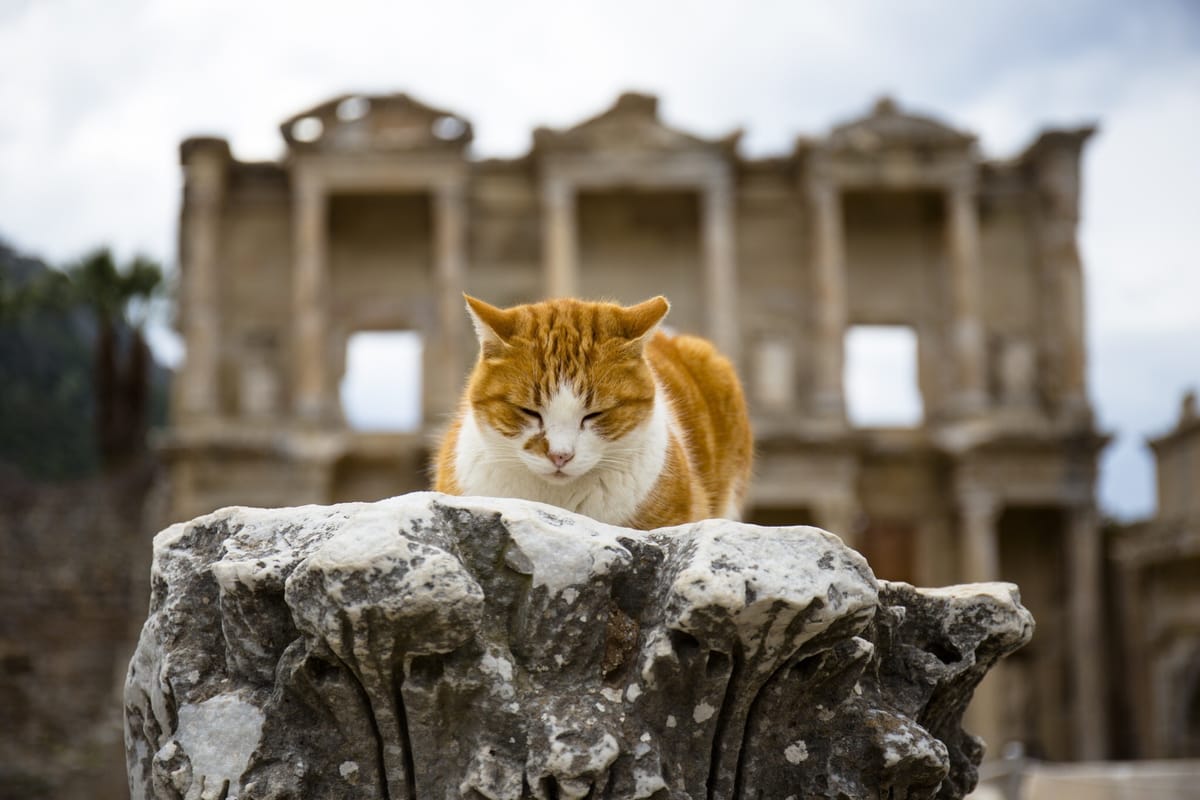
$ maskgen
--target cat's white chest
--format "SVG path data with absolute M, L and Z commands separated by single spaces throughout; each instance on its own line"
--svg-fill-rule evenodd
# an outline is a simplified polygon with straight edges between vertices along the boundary
M 627 525 L 656 484 L 665 462 L 669 437 L 667 420 L 668 410 L 657 401 L 654 411 L 646 424 L 621 441 L 622 458 L 615 463 L 597 467 L 569 483 L 555 484 L 532 473 L 511 454 L 512 444 L 496 432 L 482 429 L 470 410 L 465 414 L 460 427 L 455 455 L 456 482 L 465 495 L 512 497 L 547 503 L 614 525 Z

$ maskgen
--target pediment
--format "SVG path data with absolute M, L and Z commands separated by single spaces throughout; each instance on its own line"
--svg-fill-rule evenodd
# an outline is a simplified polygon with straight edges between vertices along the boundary
M 970 147 L 975 141 L 975 136 L 955 129 L 935 119 L 902 111 L 892 99 L 886 97 L 879 100 L 868 115 L 857 120 L 835 127 L 827 139 L 828 146 L 835 150 L 868 153 L 885 150 L 918 148 L 963 149 Z
M 290 148 L 305 150 L 355 152 L 427 150 L 463 150 L 470 142 L 473 135 L 471 124 L 459 114 L 425 104 L 403 93 L 384 95 L 351 94 L 337 97 L 295 115 L 281 124 L 281 131 Z
M 612 107 L 598 115 L 568 129 L 537 128 L 534 133 L 534 150 L 544 152 L 550 151 L 624 153 L 644 153 L 701 152 L 734 154 L 741 131 L 720 139 L 705 139 L 666 125 L 658 115 L 658 97 L 649 94 L 626 93 L 620 95 Z

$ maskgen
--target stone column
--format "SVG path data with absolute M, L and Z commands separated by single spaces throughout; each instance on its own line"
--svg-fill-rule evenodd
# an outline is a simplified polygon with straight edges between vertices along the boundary
M 578 292 L 578 247 L 575 200 L 575 187 L 563 177 L 548 177 L 543 181 L 542 192 L 544 276 L 546 297 L 576 296 Z
M 294 405 L 296 416 L 308 422 L 326 422 L 332 411 L 327 373 L 328 341 L 328 316 L 327 307 L 329 287 L 328 268 L 328 200 L 325 187 L 318 177 L 306 171 L 297 170 L 293 184 L 294 290 Z
M 998 500 L 992 493 L 977 487 L 959 491 L 960 531 L 960 582 L 986 582 L 999 580 L 999 552 L 997 536 Z M 1002 674 L 992 674 L 977 687 L 966 715 L 966 728 L 971 732 L 983 737 L 988 747 L 987 754 L 989 758 L 997 758 L 1004 743 L 1002 719 L 1005 691 Z
M 1074 703 L 1073 736 L 1077 749 L 1075 757 L 1081 760 L 1100 760 L 1107 756 L 1107 732 L 1106 697 L 1102 664 L 1106 658 L 1100 619 L 1101 613 L 1102 549 L 1094 510 L 1088 505 L 1069 511 L 1067 539 L 1070 579 L 1069 592 L 1069 621 L 1071 686 L 1075 694 Z
M 921 585 L 934 586 L 954 583 L 960 567 L 954 560 L 954 531 L 949 518 L 941 513 L 931 513 L 926 516 L 917 527 L 917 535 L 914 579 Z
M 1068 420 L 1090 422 L 1090 414 L 1086 391 L 1086 339 L 1084 315 L 1084 289 L 1081 261 L 1075 239 L 1076 222 L 1073 218 L 1047 221 L 1043 227 L 1043 242 L 1059 301 L 1053 308 L 1058 315 L 1058 333 L 1061 338 L 1061 407 L 1063 417 Z
M 179 398 L 185 418 L 213 417 L 220 415 L 220 378 L 219 374 L 220 328 L 219 262 L 222 209 L 226 190 L 229 153 L 225 143 L 202 141 L 184 149 L 186 176 L 186 214 L 183 221 L 183 257 L 182 274 L 184 306 L 182 317 L 187 352 Z
M 812 410 L 819 417 L 843 422 L 845 416 L 843 379 L 844 357 L 844 340 L 847 314 L 846 305 L 844 239 L 840 191 L 827 177 L 817 176 L 810 180 L 807 192 L 812 215 L 813 257 L 813 272 L 814 364 Z
M 813 504 L 813 511 L 816 517 L 818 526 L 840 537 L 847 546 L 856 547 L 861 544 L 859 540 L 859 521 L 861 509 L 856 499 L 851 495 L 827 496 Z
M 1153 749 L 1154 732 L 1152 725 L 1152 695 L 1145 654 L 1151 652 L 1147 634 L 1140 561 L 1133 540 L 1126 539 L 1118 545 L 1116 561 L 1117 586 L 1118 590 L 1115 604 L 1118 610 L 1121 631 L 1124 642 L 1122 663 L 1130 712 L 1133 734 L 1130 738 L 1136 749 L 1131 755 L 1136 759 L 1147 759 L 1162 756 Z
M 982 311 L 982 270 L 975 191 L 972 183 L 960 181 L 949 187 L 946 197 L 946 234 L 950 275 L 952 318 L 951 344 L 956 379 L 950 408 L 958 416 L 973 416 L 984 410 L 987 402 L 987 364 Z
M 1038 213 L 1040 254 L 1047 290 L 1043 305 L 1048 340 L 1045 345 L 1053 361 L 1052 373 L 1057 380 L 1051 384 L 1051 390 L 1058 400 L 1062 419 L 1071 424 L 1090 424 L 1091 416 L 1086 394 L 1086 350 L 1082 266 L 1076 240 L 1079 212 L 1081 148 L 1093 131 L 1085 128 L 1074 131 L 1054 131 L 1044 134 L 1035 145 L 1035 184 L 1040 196 Z
M 724 355 L 737 364 L 740 360 L 737 300 L 737 284 L 734 233 L 734 207 L 730 177 L 724 174 L 708 183 L 703 192 L 702 201 L 702 235 L 705 270 L 705 314 L 708 321 L 708 334 Z
M 437 419 L 452 411 L 463 379 L 461 332 L 466 322 L 463 297 L 466 263 L 466 191 L 463 179 L 456 178 L 436 186 L 435 192 L 434 236 L 435 254 L 435 278 L 438 296 L 437 318 L 432 337 L 425 350 L 424 360 L 431 368 L 424 369 L 423 384 L 424 389 L 423 414 L 425 420 Z
M 959 492 L 959 505 L 961 532 L 960 545 L 960 580 L 964 582 L 986 582 L 999 580 L 999 551 L 996 526 L 999 513 L 999 503 L 993 494 L 981 489 L 968 489 Z

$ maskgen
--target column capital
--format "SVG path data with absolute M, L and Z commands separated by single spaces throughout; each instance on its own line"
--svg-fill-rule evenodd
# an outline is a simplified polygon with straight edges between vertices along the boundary
M 969 487 L 959 490 L 956 494 L 956 501 L 961 512 L 974 518 L 997 518 L 1001 509 L 1002 503 L 998 495 L 990 489 L 979 487 Z
M 832 154 L 825 148 L 817 148 L 809 152 L 805 161 L 802 176 L 803 182 L 809 187 L 824 185 L 832 187 L 835 185 L 834 169 L 832 159 Z
M 817 175 L 810 175 L 804 182 L 804 191 L 810 203 L 816 206 L 840 200 L 841 188 L 829 173 L 822 173 Z
M 226 190 L 228 164 L 208 157 L 202 158 L 197 157 L 187 163 L 185 167 L 186 174 L 185 185 L 187 203 L 195 207 L 207 207 L 221 204 Z
M 560 208 L 568 206 L 573 207 L 577 188 L 576 183 L 566 176 L 558 175 L 549 175 L 542 178 L 541 187 L 542 204 L 544 208 Z
M 956 498 L 960 520 L 960 560 L 961 579 L 970 582 L 994 581 L 999 579 L 999 552 L 997 530 L 998 517 L 1002 506 L 997 494 L 983 487 L 968 486 L 957 489 Z
M 971 159 L 965 159 L 952 169 L 947 176 L 944 187 L 945 193 L 950 196 L 962 195 L 973 200 L 980 190 L 980 172 L 978 163 Z

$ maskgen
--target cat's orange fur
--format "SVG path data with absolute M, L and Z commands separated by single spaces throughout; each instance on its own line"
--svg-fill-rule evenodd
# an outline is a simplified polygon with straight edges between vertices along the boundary
M 732 365 L 706 340 L 690 336 L 670 336 L 656 329 L 670 307 L 662 296 L 628 308 L 614 304 L 559 299 L 502 310 L 470 297 L 466 298 L 482 347 L 456 416 L 444 437 L 436 463 L 435 489 L 450 494 L 502 494 L 557 504 L 614 524 L 645 530 L 740 512 L 751 469 L 752 439 L 743 393 Z

